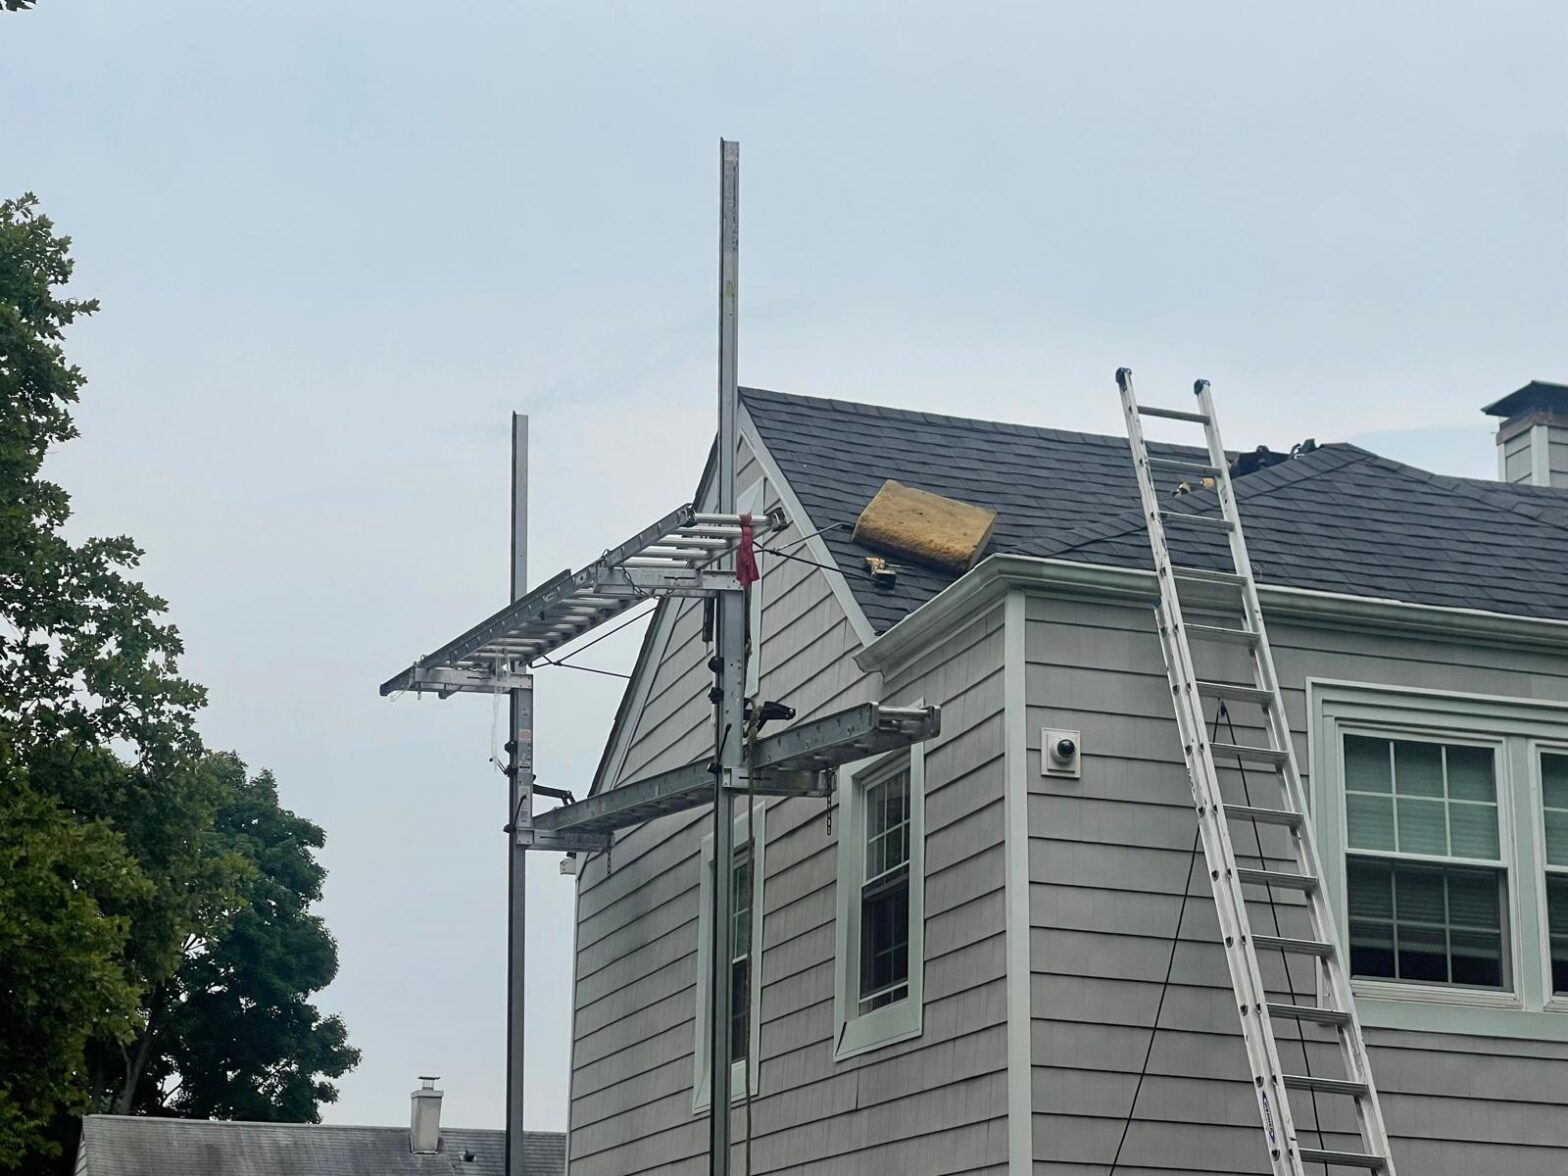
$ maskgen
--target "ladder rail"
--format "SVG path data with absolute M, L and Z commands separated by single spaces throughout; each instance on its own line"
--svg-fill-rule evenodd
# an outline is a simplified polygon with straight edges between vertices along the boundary
M 1216 489 L 1222 511 L 1233 523 L 1228 535 L 1234 566 L 1245 575 L 1241 591 L 1247 626 L 1259 635 L 1251 656 L 1259 687 L 1269 690 L 1281 704 L 1265 708 L 1272 744 L 1286 754 L 1282 773 L 1289 806 L 1304 815 L 1311 811 L 1283 704 L 1275 663 L 1223 445 L 1212 390 L 1208 380 L 1198 380 L 1194 388 L 1205 422 L 1204 429 L 1211 462 L 1221 470 Z M 1338 1035 L 1347 1074 L 1366 1085 L 1368 1096 L 1354 1101 L 1364 1140 L 1381 1146 L 1387 1172 L 1394 1173 L 1382 1111 L 1349 978 L 1346 955 L 1341 949 L 1331 958 L 1320 962 L 1318 970 L 1331 989 L 1333 1006 L 1348 1015 L 1350 1021 Z M 1326 876 L 1312 820 L 1302 820 L 1292 840 L 1301 872 L 1323 880 Z M 1314 934 L 1323 941 L 1338 944 L 1337 926 L 1327 886 L 1320 886 L 1309 897 Z
M 1305 1176 L 1305 1164 L 1326 1151 L 1301 1147 L 1287 1089 L 1316 1090 L 1351 1095 L 1366 1154 L 1337 1152 L 1387 1173 L 1394 1173 L 1387 1134 L 1328 891 L 1320 882 L 1325 876 L 1237 504 L 1211 390 L 1206 381 L 1197 381 L 1198 412 L 1139 407 L 1128 369 L 1120 369 L 1117 378 L 1159 589 L 1157 624 L 1223 938 L 1275 1176 Z M 1240 868 L 1226 813 L 1270 812 L 1225 804 L 1203 707 L 1204 695 L 1252 701 L 1262 707 L 1269 748 L 1253 748 L 1248 758 L 1269 760 L 1283 791 L 1284 809 L 1271 812 L 1271 823 L 1288 826 L 1291 848 L 1312 932 L 1310 941 L 1253 935 L 1245 886 L 1269 877 L 1267 857 L 1260 861 L 1261 871 Z M 1234 573 L 1178 568 L 1169 552 L 1165 523 L 1174 516 L 1163 510 L 1142 425 L 1143 416 L 1202 424 L 1221 515 L 1213 521 L 1226 531 Z M 1257 951 L 1280 949 L 1289 978 L 1288 949 L 1315 957 L 1314 973 L 1321 1023 L 1334 1027 L 1346 1079 L 1306 1079 L 1287 1073 L 1282 1064 Z M 1253 685 L 1247 687 L 1201 680 L 1196 670 L 1176 583 L 1207 580 L 1239 588 L 1241 625 L 1234 641 L 1247 649 Z M 1198 625 L 1195 635 L 1201 638 L 1208 626 Z

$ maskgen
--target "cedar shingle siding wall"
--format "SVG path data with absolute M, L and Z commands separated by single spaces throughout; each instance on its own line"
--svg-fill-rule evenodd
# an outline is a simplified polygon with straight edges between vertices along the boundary
M 1192 847 L 1194 817 L 1157 641 L 1146 609 L 1033 598 L 1028 603 L 1029 802 L 1035 1171 L 1056 1176 L 1103 1176 L 1113 1154 L 1147 1044 Z M 1568 1165 L 1568 1044 L 1367 1028 L 1366 1032 L 1400 1171 L 1436 1176 L 1497 1172 L 1517 1176 L 1560 1176 Z M 1267 1173 L 1268 1167 L 1201 855 L 1194 873 L 1170 993 L 1120 1170 L 1130 1173 Z M 1270 634 L 1304 773 L 1308 766 L 1305 680 L 1310 677 L 1568 701 L 1568 662 L 1556 655 L 1300 628 L 1275 622 Z M 1047 723 L 1083 730 L 1084 772 L 1081 781 L 1039 776 L 1039 728 Z M 1310 1047 L 1313 1073 L 1338 1076 L 1344 1071 L 1329 1043 Z M 1281 1025 L 1281 1058 L 1299 1073 L 1301 1054 Z M 1331 1115 L 1349 1100 L 1319 1099 L 1327 1128 L 1348 1126 Z M 1272 780 L 1252 771 L 1253 797 L 1265 805 Z M 1312 1123 L 1310 1097 L 1296 1095 L 1298 1127 Z M 1283 989 L 1277 954 L 1264 957 L 1266 978 Z M 1303 934 L 1306 921 L 1284 910 L 1285 935 Z M 1245 866 L 1251 826 L 1232 827 Z M 1238 723 L 1242 742 L 1264 742 L 1261 729 Z M 1356 1147 L 1355 1138 L 1329 1132 L 1328 1147 Z M 1306 968 L 1297 973 L 1298 992 L 1313 992 Z M 1227 790 L 1240 800 L 1239 781 L 1229 772 Z
M 832 1055 L 837 832 L 829 836 L 823 801 L 775 802 L 766 821 L 759 1095 L 752 1108 L 754 1170 L 759 1173 L 895 1172 L 902 1174 L 1000 1171 L 1005 1164 L 1005 1026 L 1002 871 L 1001 611 L 971 625 L 881 685 L 861 673 L 852 657 L 859 644 L 820 572 L 806 564 L 765 559 L 762 694 L 797 707 L 799 721 L 868 700 L 943 704 L 943 732 L 926 750 L 925 1030 L 918 1039 L 836 1063 Z M 591 861 L 580 880 L 570 1153 L 573 1176 L 706 1172 L 706 1116 L 692 1113 L 698 958 L 699 852 L 712 816 L 702 811 L 668 818 L 622 835 L 608 871 L 602 857 Z M 709 755 L 713 724 L 698 607 L 681 608 L 640 718 L 634 716 L 622 781 Z M 735 1113 L 736 1139 L 744 1135 L 744 1115 Z M 747 462 L 740 485 L 757 476 Z

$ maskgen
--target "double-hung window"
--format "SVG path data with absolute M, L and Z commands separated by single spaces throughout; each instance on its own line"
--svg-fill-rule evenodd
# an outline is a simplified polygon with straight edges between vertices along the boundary
M 923 748 L 916 747 L 846 766 L 838 772 L 839 824 L 839 865 L 835 971 L 835 1057 L 845 1057 L 920 1034 L 922 1017 L 924 764 Z
M 1546 920 L 1549 951 L 1550 991 L 1556 998 L 1568 998 L 1568 749 L 1544 749 L 1540 749 L 1538 765 L 1542 804 L 1542 841 L 1546 894 Z
M 1343 736 L 1343 776 L 1346 817 L 1346 889 L 1350 921 L 1350 959 L 1352 976 L 1502 990 L 1510 985 L 1507 928 L 1509 877 L 1501 846 L 1495 746 L 1408 737 L 1398 738 L 1347 731 Z
M 731 1099 L 744 1098 L 748 1089 L 757 1091 L 760 981 L 760 959 L 762 947 L 762 902 L 766 807 L 759 801 L 754 810 L 756 827 L 748 831 L 744 810 L 735 819 L 735 854 L 732 865 L 733 912 L 724 948 L 728 958 L 727 976 L 730 996 Z M 703 838 L 698 896 L 697 1004 L 695 1019 L 693 1109 L 705 1109 L 711 1102 L 709 1031 L 712 1005 L 711 926 L 715 861 L 712 835 Z
M 1363 1022 L 1376 1026 L 1568 1041 L 1568 703 L 1309 680 L 1313 817 L 1327 881 Z

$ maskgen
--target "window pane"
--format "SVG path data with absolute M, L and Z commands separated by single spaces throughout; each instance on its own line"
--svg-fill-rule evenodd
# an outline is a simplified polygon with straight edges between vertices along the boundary
M 1439 744 L 1396 741 L 1394 745 L 1395 789 L 1400 795 L 1443 797 L 1442 748 Z
M 1543 753 L 1541 757 L 1541 766 L 1543 789 L 1545 803 L 1548 807 L 1568 809 L 1568 755 Z
M 1345 766 L 1347 790 L 1375 792 L 1392 792 L 1391 766 L 1389 741 L 1348 734 L 1344 741 Z
M 1429 983 L 1452 983 L 1501 989 L 1508 983 L 1504 913 L 1504 874 L 1499 870 L 1426 865 L 1386 860 L 1351 857 L 1347 862 L 1348 901 L 1350 913 L 1350 955 L 1352 975 Z M 1568 906 L 1568 885 L 1564 885 L 1563 900 Z M 1563 919 L 1568 929 L 1567 908 Z
M 1543 794 L 1546 855 L 1549 864 L 1568 866 L 1568 756 L 1544 753 L 1540 757 Z
M 1367 923 L 1352 921 L 1350 929 L 1350 953 L 1352 973 L 1356 976 L 1393 979 L 1397 977 L 1395 962 L 1393 924 Z
M 750 968 L 749 959 L 741 959 L 731 965 L 731 1054 L 733 1060 L 743 1060 L 748 1056 L 747 1047 L 749 1028 Z
M 1448 914 L 1451 925 L 1471 929 L 1500 930 L 1502 926 L 1501 898 L 1498 874 L 1493 871 L 1454 869 L 1447 871 Z
M 1402 864 L 1395 866 L 1396 918 L 1401 924 L 1410 922 L 1441 926 L 1446 921 L 1446 899 L 1444 883 L 1444 872 L 1441 868 L 1424 866 L 1409 866 Z
M 867 895 L 862 901 L 860 991 L 862 1012 L 907 996 L 909 921 L 909 893 L 907 878 L 903 883 Z
M 1352 919 L 1370 919 L 1390 922 L 1394 917 L 1392 867 L 1387 863 L 1351 857 L 1347 864 L 1349 911 Z
M 1449 815 L 1452 855 L 1496 860 L 1500 857 L 1497 807 L 1492 804 L 1450 803 Z
M 1457 984 L 1497 988 L 1503 985 L 1502 943 L 1501 934 L 1461 931 L 1451 932 L 1452 958 L 1452 981 Z
M 1556 866 L 1568 866 L 1568 811 L 1548 809 L 1544 813 L 1545 825 L 1546 855 L 1548 864 Z
M 1547 876 L 1548 914 L 1553 984 L 1553 990 L 1557 993 L 1568 993 L 1568 877 L 1557 875 Z
M 1396 928 L 1399 978 L 1418 982 L 1445 983 L 1449 980 L 1446 935 L 1444 930 L 1401 925 Z
M 1451 745 L 1446 748 L 1449 794 L 1451 798 L 1495 803 L 1496 797 L 1493 749 Z
M 1394 851 L 1396 847 L 1395 840 L 1393 799 L 1389 797 L 1356 794 L 1352 793 L 1346 796 L 1348 828 L 1348 842 L 1351 848 Z
M 1407 799 L 1401 797 L 1397 803 L 1397 820 L 1398 848 L 1400 852 L 1445 856 L 1448 850 L 1443 802 L 1435 800 Z
M 909 774 L 905 771 L 872 785 L 865 793 L 866 878 L 872 879 L 908 861 Z

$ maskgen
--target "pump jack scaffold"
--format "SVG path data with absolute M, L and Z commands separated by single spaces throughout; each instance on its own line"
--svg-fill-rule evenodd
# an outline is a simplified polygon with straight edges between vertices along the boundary
M 739 399 L 737 378 L 739 144 L 721 140 L 718 429 L 713 501 L 706 511 L 684 505 L 574 574 L 567 570 L 527 592 L 527 417 L 513 417 L 511 604 L 382 684 L 380 693 L 431 692 L 444 699 L 458 693 L 509 694 L 509 852 L 506 1173 L 523 1176 L 526 852 L 542 850 L 587 854 L 611 849 L 616 832 L 677 812 L 713 804 L 714 865 L 709 1042 L 711 1052 L 710 1171 L 716 1176 L 730 1173 L 731 1043 L 729 952 L 721 947 L 733 921 L 734 796 L 831 797 L 836 767 L 930 738 L 940 731 L 940 708 L 862 705 L 756 738 L 763 714 L 794 717 L 789 708 L 744 697 L 748 651 L 746 592 L 756 573 L 753 537 L 788 525 L 779 511 L 760 519 L 736 512 Z M 533 766 L 533 665 L 649 598 L 696 597 L 714 601 L 714 759 L 623 784 L 574 803 L 564 791 L 535 785 Z M 535 794 L 568 800 L 557 808 L 535 814 Z

